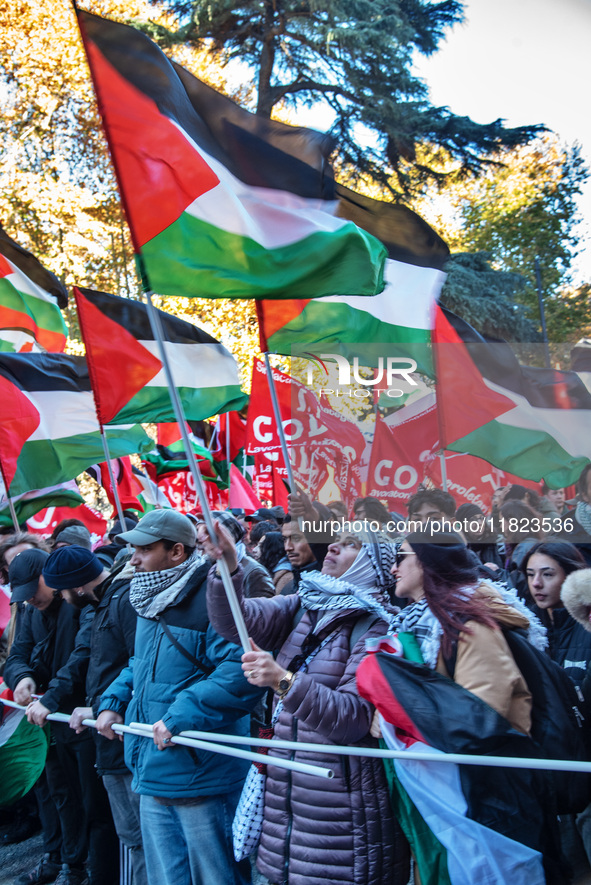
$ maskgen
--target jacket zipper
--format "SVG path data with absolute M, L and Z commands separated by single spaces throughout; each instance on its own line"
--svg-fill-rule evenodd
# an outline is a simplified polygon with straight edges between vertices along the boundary
M 289 870 L 290 843 L 293 824 L 293 815 L 291 809 L 292 772 L 288 770 L 288 787 L 286 797 L 286 803 L 288 815 L 288 821 L 286 835 L 284 861 L 284 872 L 283 885 L 288 885 Z M 291 740 L 295 742 L 297 740 L 298 720 L 294 715 L 292 722 L 292 735 Z M 291 762 L 295 760 L 295 750 L 292 750 L 290 757 Z
M 160 634 L 158 637 L 155 648 L 152 666 L 152 680 L 154 683 L 156 674 L 156 669 L 160 648 L 162 641 L 164 633 L 160 630 Z

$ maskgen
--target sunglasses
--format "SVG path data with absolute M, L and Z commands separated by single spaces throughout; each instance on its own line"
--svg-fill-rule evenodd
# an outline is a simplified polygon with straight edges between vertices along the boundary
M 405 551 L 397 550 L 395 556 L 395 561 L 396 567 L 400 566 L 403 560 L 403 557 L 409 555 L 416 555 L 416 553 L 412 551 Z

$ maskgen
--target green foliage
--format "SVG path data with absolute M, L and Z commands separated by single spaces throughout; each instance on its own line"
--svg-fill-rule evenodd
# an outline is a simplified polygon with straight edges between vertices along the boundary
M 460 220 L 457 242 L 466 251 L 486 251 L 494 255 L 494 268 L 522 275 L 524 286 L 515 294 L 519 303 L 525 306 L 531 319 L 540 327 L 534 257 L 539 256 L 549 341 L 577 340 L 582 328 L 589 325 L 591 315 L 584 288 L 575 292 L 571 285 L 571 267 L 578 245 L 576 201 L 589 174 L 577 147 L 561 148 L 556 139 L 546 138 L 529 147 L 500 155 L 503 163 L 464 189 L 456 202 Z
M 223 64 L 237 59 L 251 67 L 257 87 L 256 113 L 268 117 L 282 107 L 295 108 L 321 102 L 327 106 L 326 120 L 334 119 L 331 130 L 339 145 L 339 159 L 354 180 L 374 181 L 399 199 L 421 191 L 428 181 L 445 182 L 451 176 L 477 174 L 487 165 L 490 153 L 527 142 L 543 127 L 529 126 L 506 130 L 500 119 L 484 126 L 430 104 L 426 85 L 412 73 L 413 53 L 432 54 L 438 47 L 447 29 L 464 18 L 460 0 L 442 0 L 432 3 L 421 0 L 275 0 L 163 0 L 182 21 L 177 31 L 145 22 L 142 26 L 165 47 L 177 44 L 210 45 Z M 444 152 L 445 167 L 426 146 Z
M 456 253 L 451 255 L 446 267 L 447 277 L 441 293 L 441 303 L 486 336 L 504 338 L 511 341 L 536 341 L 539 337 L 535 324 L 529 319 L 523 306 L 515 303 L 525 284 L 522 277 L 512 272 L 495 270 L 491 265 L 490 253 L 474 253 Z

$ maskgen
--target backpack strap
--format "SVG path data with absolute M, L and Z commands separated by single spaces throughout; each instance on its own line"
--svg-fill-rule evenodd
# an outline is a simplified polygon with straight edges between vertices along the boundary
M 176 649 L 183 656 L 189 661 L 206 676 L 211 675 L 215 669 L 213 666 L 204 664 L 204 663 L 193 656 L 176 638 L 171 631 L 169 627 L 160 615 L 156 619 L 161 626 L 164 632 L 171 643 Z
M 380 615 L 376 616 L 374 612 L 368 612 L 368 613 L 359 617 L 355 622 L 350 635 L 349 644 L 349 649 L 350 653 L 364 634 L 368 632 L 377 622 L 381 620 Z

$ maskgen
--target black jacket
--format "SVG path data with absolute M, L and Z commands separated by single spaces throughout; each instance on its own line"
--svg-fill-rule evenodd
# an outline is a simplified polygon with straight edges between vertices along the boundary
M 16 636 L 4 670 L 4 678 L 7 685 L 13 690 L 22 678 L 29 676 L 34 679 L 38 692 L 43 692 L 41 702 L 52 712 L 71 712 L 74 708 L 85 704 L 85 687 L 90 651 L 90 636 L 94 612 L 90 605 L 81 611 L 57 597 L 45 611 L 41 612 L 29 605 L 20 617 Z M 74 740 L 80 737 L 65 724 L 52 723 L 52 731 L 58 740 Z
M 546 611 L 533 605 L 533 610 L 548 631 L 549 651 L 551 658 L 564 668 L 575 684 L 582 685 L 591 657 L 591 634 L 584 627 L 571 617 L 566 608 L 556 608 L 553 612 L 553 620 Z
M 86 684 L 86 705 L 93 707 L 93 717 L 97 717 L 102 693 L 117 677 L 133 656 L 137 614 L 129 601 L 130 578 L 121 578 L 109 575 L 94 591 L 100 601 L 92 606 L 95 611 L 90 638 L 90 656 Z M 108 741 L 92 729 L 96 747 L 97 769 L 99 775 L 123 773 L 128 771 L 124 761 L 123 743 L 118 740 Z

